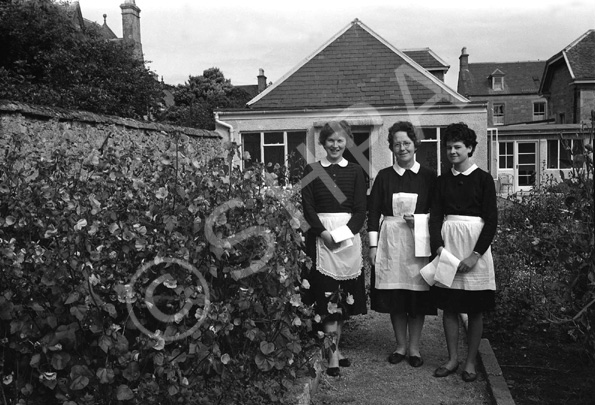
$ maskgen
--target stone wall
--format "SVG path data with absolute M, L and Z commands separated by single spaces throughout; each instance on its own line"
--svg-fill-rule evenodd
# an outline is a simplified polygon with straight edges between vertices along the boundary
M 37 106 L 3 100 L 0 100 L 0 162 L 9 149 L 27 143 L 27 149 L 41 158 L 49 159 L 56 150 L 61 149 L 65 154 L 86 157 L 91 153 L 111 147 L 118 148 L 133 148 L 139 151 L 139 157 L 146 153 L 162 153 L 173 148 L 182 147 L 186 158 L 202 163 L 215 157 L 224 156 L 221 136 L 214 131 L 182 127 L 95 114 L 87 112 Z

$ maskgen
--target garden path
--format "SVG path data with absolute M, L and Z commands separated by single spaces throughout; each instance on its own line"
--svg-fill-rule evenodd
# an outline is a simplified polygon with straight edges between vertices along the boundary
M 328 377 L 323 370 L 318 388 L 312 399 L 313 405 L 335 404 L 368 405 L 419 404 L 454 405 L 471 404 L 476 405 L 491 404 L 492 399 L 488 391 L 487 380 L 480 367 L 478 380 L 472 383 L 466 383 L 461 380 L 462 362 L 457 373 L 444 378 L 436 378 L 432 375 L 435 369 L 446 361 L 447 355 L 442 326 L 441 312 L 436 316 L 427 316 L 422 337 L 421 352 L 425 364 L 418 368 L 412 368 L 406 360 L 396 365 L 388 364 L 387 357 L 394 350 L 395 342 L 388 315 L 370 311 L 367 315 L 353 317 L 345 327 L 341 345 L 343 354 L 351 359 L 352 365 L 348 368 L 341 368 L 341 377 Z M 459 353 L 461 363 L 466 352 L 463 327 L 461 325 Z

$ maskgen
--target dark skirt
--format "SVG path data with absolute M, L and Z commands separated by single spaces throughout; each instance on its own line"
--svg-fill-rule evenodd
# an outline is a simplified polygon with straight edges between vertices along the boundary
M 321 315 L 327 321 L 333 321 L 346 320 L 352 315 L 367 314 L 367 307 L 365 285 L 365 277 L 363 271 L 356 279 L 342 280 L 337 280 L 320 272 L 313 268 L 307 276 L 311 288 L 307 291 L 304 301 L 307 304 L 316 303 L 316 313 Z M 341 313 L 328 313 L 328 307 L 329 301 L 335 302 L 340 309 L 341 307 Z M 347 301 L 348 294 L 353 297 L 353 303 L 349 304 Z
M 437 315 L 437 310 L 430 291 L 417 291 L 401 289 L 377 289 L 374 287 L 375 283 L 375 275 L 374 268 L 372 268 L 371 275 L 371 309 L 377 312 L 384 313 L 391 313 L 400 314 L 404 313 L 408 315 Z
M 475 291 L 456 289 L 443 288 L 434 286 L 430 288 L 437 307 L 445 311 L 460 313 L 478 313 L 495 310 L 495 290 L 483 290 Z

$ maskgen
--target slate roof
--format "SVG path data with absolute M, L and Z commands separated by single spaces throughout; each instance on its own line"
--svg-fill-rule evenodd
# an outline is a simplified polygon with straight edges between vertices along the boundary
M 593 29 L 588 31 L 552 57 L 547 61 L 545 69 L 544 78 L 540 91 L 546 92 L 549 87 L 550 78 L 555 66 L 563 64 L 567 67 L 573 80 L 587 80 L 591 81 L 595 80 L 595 30 Z
M 458 92 L 463 95 L 468 97 L 475 96 L 533 94 L 538 94 L 540 84 L 545 65 L 545 61 L 528 61 L 524 62 L 503 62 L 469 63 L 467 71 L 461 70 L 459 74 L 460 78 L 458 88 Z M 503 90 L 492 90 L 491 75 L 503 75 L 504 79 L 504 86 Z
M 438 104 L 447 105 L 467 103 L 468 101 L 430 73 L 403 52 L 398 50 L 356 19 L 278 81 L 249 102 L 248 106 L 252 109 L 342 108 L 361 103 L 373 106 L 391 106 L 434 105 Z
M 429 48 L 424 48 L 422 49 L 404 49 L 401 51 L 408 56 L 421 66 L 428 70 L 442 70 L 446 71 L 451 67 L 437 55 Z

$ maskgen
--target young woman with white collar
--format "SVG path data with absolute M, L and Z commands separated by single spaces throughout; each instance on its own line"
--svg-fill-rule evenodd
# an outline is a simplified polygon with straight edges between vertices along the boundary
M 436 369 L 434 375 L 438 377 L 445 377 L 456 372 L 459 365 L 458 358 L 459 313 L 466 313 L 468 317 L 467 341 L 468 351 L 462 375 L 464 382 L 471 382 L 477 380 L 476 359 L 483 330 L 483 312 L 495 309 L 495 277 L 493 260 L 490 246 L 496 233 L 497 223 L 497 206 L 494 182 L 490 174 L 480 169 L 470 160 L 476 148 L 477 140 L 475 132 L 462 122 L 448 125 L 443 134 L 442 141 L 452 168 L 439 177 L 430 212 L 429 228 L 432 252 L 440 255 L 444 248 L 461 261 L 450 287 L 436 284 L 432 289 L 438 308 L 443 310 L 443 323 L 449 358 L 447 362 Z
M 363 226 L 366 218 L 367 185 L 362 167 L 346 160 L 343 156 L 346 148 L 352 145 L 353 137 L 349 125 L 344 121 L 327 123 L 320 131 L 319 141 L 326 151 L 326 157 L 318 162 L 307 165 L 304 171 L 302 191 L 302 201 L 304 216 L 310 227 L 306 235 L 306 252 L 312 258 L 313 266 L 307 277 L 310 287 L 308 296 L 316 305 L 317 313 L 323 317 L 323 328 L 326 333 L 332 333 L 336 335 L 335 350 L 330 352 L 327 374 L 334 377 L 340 374 L 340 367 L 348 367 L 351 362 L 340 353 L 339 346 L 343 323 L 350 315 L 363 314 L 367 312 L 364 274 L 363 276 L 361 244 L 359 233 Z

